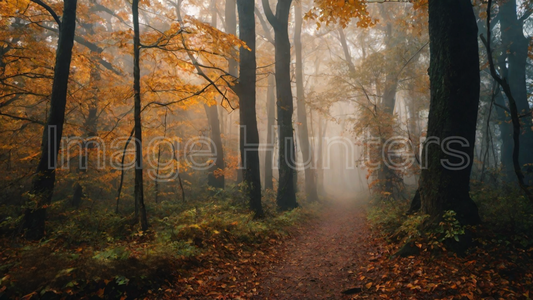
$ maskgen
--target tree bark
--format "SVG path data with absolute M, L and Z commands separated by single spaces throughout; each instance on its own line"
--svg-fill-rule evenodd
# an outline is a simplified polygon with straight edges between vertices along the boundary
M 70 66 L 76 25 L 76 12 L 77 0 L 65 0 L 62 20 L 59 33 L 59 38 L 57 47 L 49 115 L 43 133 L 41 147 L 41 156 L 32 185 L 30 193 L 31 201 L 30 206 L 25 209 L 23 224 L 25 231 L 25 238 L 32 240 L 37 240 L 42 238 L 45 233 L 46 208 L 51 202 L 55 182 L 57 158 L 61 140 L 64 122 Z
M 239 38 L 244 41 L 249 49 L 240 48 L 239 74 L 240 74 L 238 87 L 240 124 L 240 140 L 241 164 L 243 171 L 243 177 L 248 193 L 250 209 L 255 212 L 255 217 L 262 217 L 264 214 L 261 201 L 261 189 L 260 168 L 258 148 L 259 142 L 259 136 L 257 127 L 256 108 L 256 72 L 255 41 L 256 37 L 255 32 L 255 16 L 254 12 L 255 2 L 247 0 L 237 0 L 237 5 L 239 17 Z
M 303 19 L 301 3 L 295 3 L 295 22 L 294 43 L 296 58 L 296 76 L 297 98 L 297 115 L 299 123 L 299 128 L 298 132 L 299 136 L 299 145 L 301 150 L 305 172 L 305 189 L 307 200 L 311 202 L 318 201 L 316 182 L 316 173 L 313 167 L 313 158 L 309 140 L 307 117 L 307 112 L 305 102 L 302 49 L 301 35 Z
M 134 104 L 135 150 L 135 179 L 134 194 L 135 202 L 140 212 L 140 217 L 141 227 L 144 232 L 148 229 L 148 224 L 145 205 L 144 202 L 143 179 L 143 171 L 142 138 L 141 113 L 141 99 L 140 76 L 140 41 L 139 18 L 138 10 L 139 0 L 132 0 L 132 11 L 134 30 Z
M 293 103 L 291 86 L 290 67 L 291 59 L 290 48 L 290 44 L 288 32 L 288 22 L 292 0 L 278 0 L 276 8 L 276 15 L 272 13 L 268 0 L 262 1 L 266 17 L 274 29 L 275 35 L 275 65 L 276 81 L 277 103 L 277 109 L 279 132 L 279 176 L 277 196 L 276 202 L 280 210 L 289 210 L 297 207 L 294 182 L 294 170 L 295 155 L 293 129 L 292 125 Z
M 476 21 L 470 0 L 429 0 L 430 66 L 429 70 L 431 95 L 427 135 L 429 139 L 438 137 L 440 145 L 425 143 L 423 158 L 427 157 L 427 164 L 422 170 L 419 182 L 419 189 L 422 212 L 429 215 L 435 220 L 441 217 L 445 210 L 454 210 L 457 214 L 457 219 L 463 224 L 476 224 L 480 222 L 477 206 L 469 196 L 469 182 L 473 159 L 480 86 L 479 60 Z M 462 139 L 466 144 L 453 143 L 445 145 L 446 138 L 455 140 Z M 450 155 L 452 151 L 464 156 Z

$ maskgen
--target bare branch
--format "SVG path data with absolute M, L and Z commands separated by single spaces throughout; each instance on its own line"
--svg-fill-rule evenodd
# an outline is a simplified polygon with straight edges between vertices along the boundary
M 60 19 L 53 9 L 48 5 L 40 0 L 31 0 L 31 2 L 33 2 L 39 5 L 49 12 L 54 19 L 58 25 L 59 29 L 61 29 L 61 21 Z
M 276 28 L 280 26 L 279 21 L 275 15 L 273 13 L 268 0 L 262 0 L 263 9 L 265 13 L 265 15 L 267 19 L 273 28 Z
M 265 32 L 265 38 L 272 44 L 276 43 L 275 42 L 270 31 L 270 30 L 267 25 L 266 22 L 262 16 L 262 15 L 257 7 L 255 7 L 255 13 L 259 20 L 264 32 Z
M 497 74 L 494 63 L 490 44 L 491 38 L 491 12 L 492 0 L 488 0 L 487 13 L 487 38 L 486 40 L 482 34 L 480 37 L 487 50 L 489 64 L 491 75 L 502 88 L 508 100 L 510 113 L 513 126 L 513 141 L 514 141 L 512 157 L 514 170 L 519 183 L 520 188 L 522 189 L 530 201 L 533 202 L 533 195 L 524 181 L 524 176 L 519 162 L 520 140 L 521 126 L 516 103 L 509 84 L 505 78 L 502 78 Z

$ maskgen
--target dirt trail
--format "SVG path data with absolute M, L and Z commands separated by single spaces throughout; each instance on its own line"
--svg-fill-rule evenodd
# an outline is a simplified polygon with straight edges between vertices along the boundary
M 333 204 L 325 210 L 321 221 L 302 230 L 298 236 L 288 241 L 284 246 L 283 257 L 279 263 L 262 272 L 261 276 L 263 280 L 258 295 L 253 299 L 340 299 L 344 297 L 340 292 L 353 287 L 354 277 L 363 262 L 368 262 L 368 253 L 371 249 L 371 239 L 362 206 L 355 203 L 346 201 L 347 203 Z

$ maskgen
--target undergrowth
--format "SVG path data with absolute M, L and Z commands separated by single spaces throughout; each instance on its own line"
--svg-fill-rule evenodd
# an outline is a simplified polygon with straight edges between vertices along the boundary
M 456 218 L 454 211 L 450 210 L 445 212 L 437 224 L 428 223 L 428 217 L 420 213 L 408 215 L 409 202 L 382 201 L 375 199 L 368 208 L 368 219 L 373 228 L 384 240 L 378 249 L 373 251 L 371 261 L 357 275 L 356 284 L 366 287 L 372 287 L 365 296 L 372 299 L 387 296 L 398 299 L 530 299 L 533 286 L 533 204 L 527 201 L 520 190 L 506 185 L 490 185 L 472 182 L 470 195 L 477 205 L 482 223 L 475 226 L 462 226 Z M 467 251 L 458 248 L 459 240 L 469 246 Z
M 512 244 L 524 248 L 533 247 L 532 235 L 533 231 L 533 204 L 529 202 L 519 189 L 505 185 L 494 186 L 473 182 L 470 195 L 477 205 L 482 222 L 478 230 L 491 234 L 490 239 L 503 244 Z M 409 201 L 382 201 L 374 198 L 367 213 L 371 225 L 392 242 L 404 241 L 421 237 L 419 229 L 428 217 L 419 213 L 411 215 L 406 214 L 409 208 Z M 437 239 L 449 238 L 457 240 L 460 235 L 464 234 L 464 228 L 455 224 L 452 210 L 445 214 L 444 219 L 433 231 Z
M 154 289 L 174 277 L 186 273 L 190 269 L 199 266 L 204 258 L 214 256 L 235 259 L 234 249 L 252 252 L 268 245 L 269 241 L 282 239 L 290 234 L 292 227 L 311 218 L 317 210 L 318 205 L 305 205 L 292 211 L 280 213 L 276 210 L 274 194 L 266 191 L 263 200 L 265 218 L 254 221 L 253 214 L 247 209 L 245 199 L 239 185 L 222 190 L 207 189 L 189 202 L 177 201 L 164 201 L 157 204 L 151 202 L 147 205 L 151 228 L 149 232 L 142 232 L 132 213 L 124 215 L 114 213 L 112 209 L 95 209 L 91 206 L 77 210 L 70 209 L 67 203 L 58 200 L 50 207 L 47 237 L 39 242 L 29 242 L 14 238 L 20 225 L 15 211 L 4 211 L 0 230 L 3 234 L 0 253 L 0 300 L 25 296 L 29 299 L 53 295 L 92 296 L 114 299 L 126 295 L 134 298 Z

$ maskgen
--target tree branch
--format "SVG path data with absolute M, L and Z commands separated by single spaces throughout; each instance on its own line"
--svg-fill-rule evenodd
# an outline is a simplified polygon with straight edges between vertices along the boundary
M 490 70 L 491 75 L 502 88 L 509 102 L 509 110 L 510 110 L 513 127 L 513 138 L 514 144 L 512 156 L 514 170 L 519 183 L 520 188 L 522 189 L 530 201 L 533 202 L 533 195 L 524 181 L 524 176 L 519 162 L 520 138 L 521 126 L 516 103 L 509 84 L 505 78 L 501 78 L 497 73 L 495 67 L 490 44 L 491 38 L 491 19 L 490 21 L 492 0 L 488 0 L 487 13 L 487 40 L 481 34 L 480 37 L 487 50 Z
M 54 19 L 58 25 L 58 28 L 61 29 L 61 21 L 60 19 L 53 9 L 48 5 L 40 0 L 32 0 L 30 1 L 39 5 L 49 12 Z
M 267 25 L 258 8 L 256 6 L 255 8 L 255 13 L 259 20 L 264 32 L 265 32 L 265 38 L 272 44 L 276 43 L 275 42 Z
M 24 117 L 16 116 L 0 112 L 0 116 L 3 116 L 11 118 L 17 120 L 27 121 L 33 123 L 37 124 L 44 125 L 44 123 L 40 121 Z
M 279 21 L 275 15 L 273 13 L 268 0 L 262 0 L 263 9 L 266 17 L 269 22 L 274 29 L 278 28 L 280 26 Z
M 95 52 L 99 54 L 103 52 L 105 50 L 104 49 L 93 43 L 78 35 L 77 34 L 74 38 L 75 41 L 89 49 L 90 51 Z M 121 72 L 115 69 L 113 65 L 99 57 L 97 59 L 100 64 L 107 69 L 111 71 L 117 75 L 121 75 Z M 60 32 L 57 29 L 49 27 L 44 25 L 39 25 L 43 28 L 51 31 L 56 33 Z

